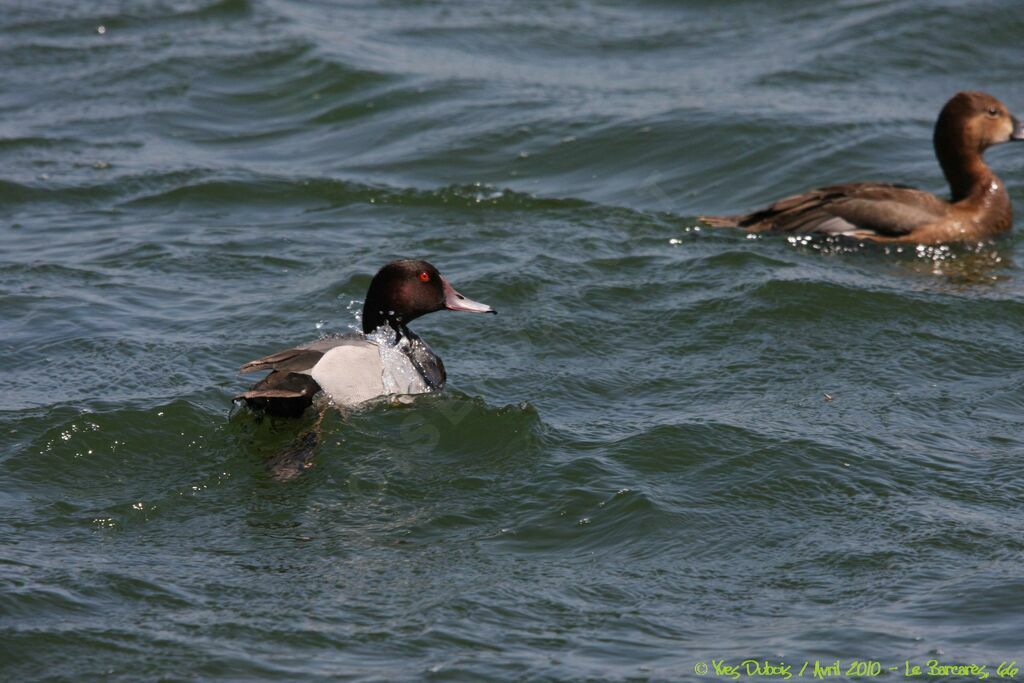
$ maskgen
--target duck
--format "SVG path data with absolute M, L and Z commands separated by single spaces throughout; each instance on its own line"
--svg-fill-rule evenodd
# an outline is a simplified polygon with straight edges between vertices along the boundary
M 269 374 L 233 399 L 259 412 L 282 417 L 299 417 L 321 396 L 334 406 L 353 407 L 385 396 L 429 393 L 441 390 L 446 382 L 446 372 L 442 361 L 423 340 L 409 329 L 408 324 L 423 315 L 443 310 L 497 314 L 491 306 L 469 299 L 457 291 L 435 266 L 425 260 L 403 259 L 384 264 L 371 280 L 363 306 L 361 333 L 347 333 L 316 340 L 245 363 L 239 370 L 242 374 L 269 369 Z
M 943 107 L 935 125 L 933 137 L 934 151 L 950 188 L 949 200 L 910 186 L 888 183 L 860 182 L 822 187 L 778 200 L 767 207 L 747 214 L 724 216 L 700 216 L 699 220 L 712 227 L 740 228 L 752 233 L 814 234 L 846 237 L 883 243 L 902 243 L 924 245 L 988 240 L 1010 230 L 1012 226 L 1012 205 L 1005 185 L 982 159 L 986 148 L 1007 142 L 1024 140 L 1024 126 L 998 99 L 984 92 L 965 91 L 956 93 Z

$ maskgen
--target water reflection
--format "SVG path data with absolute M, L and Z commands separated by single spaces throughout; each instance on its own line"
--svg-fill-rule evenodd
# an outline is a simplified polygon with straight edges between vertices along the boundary
M 800 249 L 809 249 L 830 255 L 856 255 L 885 256 L 899 269 L 915 274 L 939 276 L 949 283 L 957 285 L 972 285 L 991 284 L 1012 280 L 1012 272 L 1016 267 L 1013 257 L 1013 243 L 1009 240 L 988 241 L 968 244 L 940 245 L 880 245 L 868 242 L 853 241 L 843 238 L 824 238 L 806 235 L 787 238 L 789 243 Z

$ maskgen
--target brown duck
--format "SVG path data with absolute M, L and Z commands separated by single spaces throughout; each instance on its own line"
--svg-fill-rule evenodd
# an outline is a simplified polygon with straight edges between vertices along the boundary
M 714 227 L 738 227 L 750 232 L 811 233 L 832 236 L 843 236 L 889 243 L 935 244 L 948 242 L 984 240 L 1010 230 L 1012 223 L 1012 207 L 1006 187 L 982 159 L 983 152 L 990 146 L 1016 140 L 1024 140 L 1024 127 L 998 99 L 981 92 L 959 92 L 944 105 L 936 123 L 933 138 L 935 152 L 951 190 L 949 201 L 924 191 L 901 185 L 881 183 L 851 183 L 820 188 L 779 200 L 764 209 L 749 214 L 730 216 L 703 216 L 699 219 Z

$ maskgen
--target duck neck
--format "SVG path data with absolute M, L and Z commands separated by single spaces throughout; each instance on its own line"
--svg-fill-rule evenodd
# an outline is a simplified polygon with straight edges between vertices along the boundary
M 396 343 L 404 337 L 411 339 L 413 335 L 399 315 L 390 315 L 384 312 L 364 307 L 362 324 L 364 334 L 371 334 L 382 326 L 387 325 L 395 332 L 395 336 Z
M 936 155 L 938 159 L 951 190 L 951 201 L 955 203 L 971 197 L 977 197 L 990 192 L 994 181 L 1001 186 L 994 174 L 984 161 L 980 153 L 963 147 L 951 148 L 936 145 Z

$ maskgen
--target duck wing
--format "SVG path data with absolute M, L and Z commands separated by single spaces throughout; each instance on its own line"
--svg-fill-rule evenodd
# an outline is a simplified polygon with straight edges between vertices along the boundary
M 764 209 L 745 215 L 700 217 L 712 227 L 739 227 L 751 232 L 777 232 L 807 234 L 898 237 L 909 234 L 921 226 L 939 221 L 947 215 L 949 204 L 933 194 L 902 185 L 873 183 L 855 183 L 820 188 L 779 200 Z
M 245 363 L 238 371 L 245 373 L 261 370 L 272 370 L 269 374 L 246 391 L 235 396 L 233 400 L 244 400 L 250 407 L 275 415 L 293 417 L 301 415 L 312 402 L 315 395 L 320 392 L 321 387 L 310 375 L 313 368 L 329 350 L 340 346 L 366 344 L 361 335 L 347 334 L 316 341 L 279 352 Z
M 245 363 L 240 367 L 239 372 L 244 373 L 268 369 L 286 372 L 308 373 L 326 352 L 338 346 L 365 343 L 362 336 L 354 334 L 346 334 L 314 341 L 297 347 L 285 350 Z

